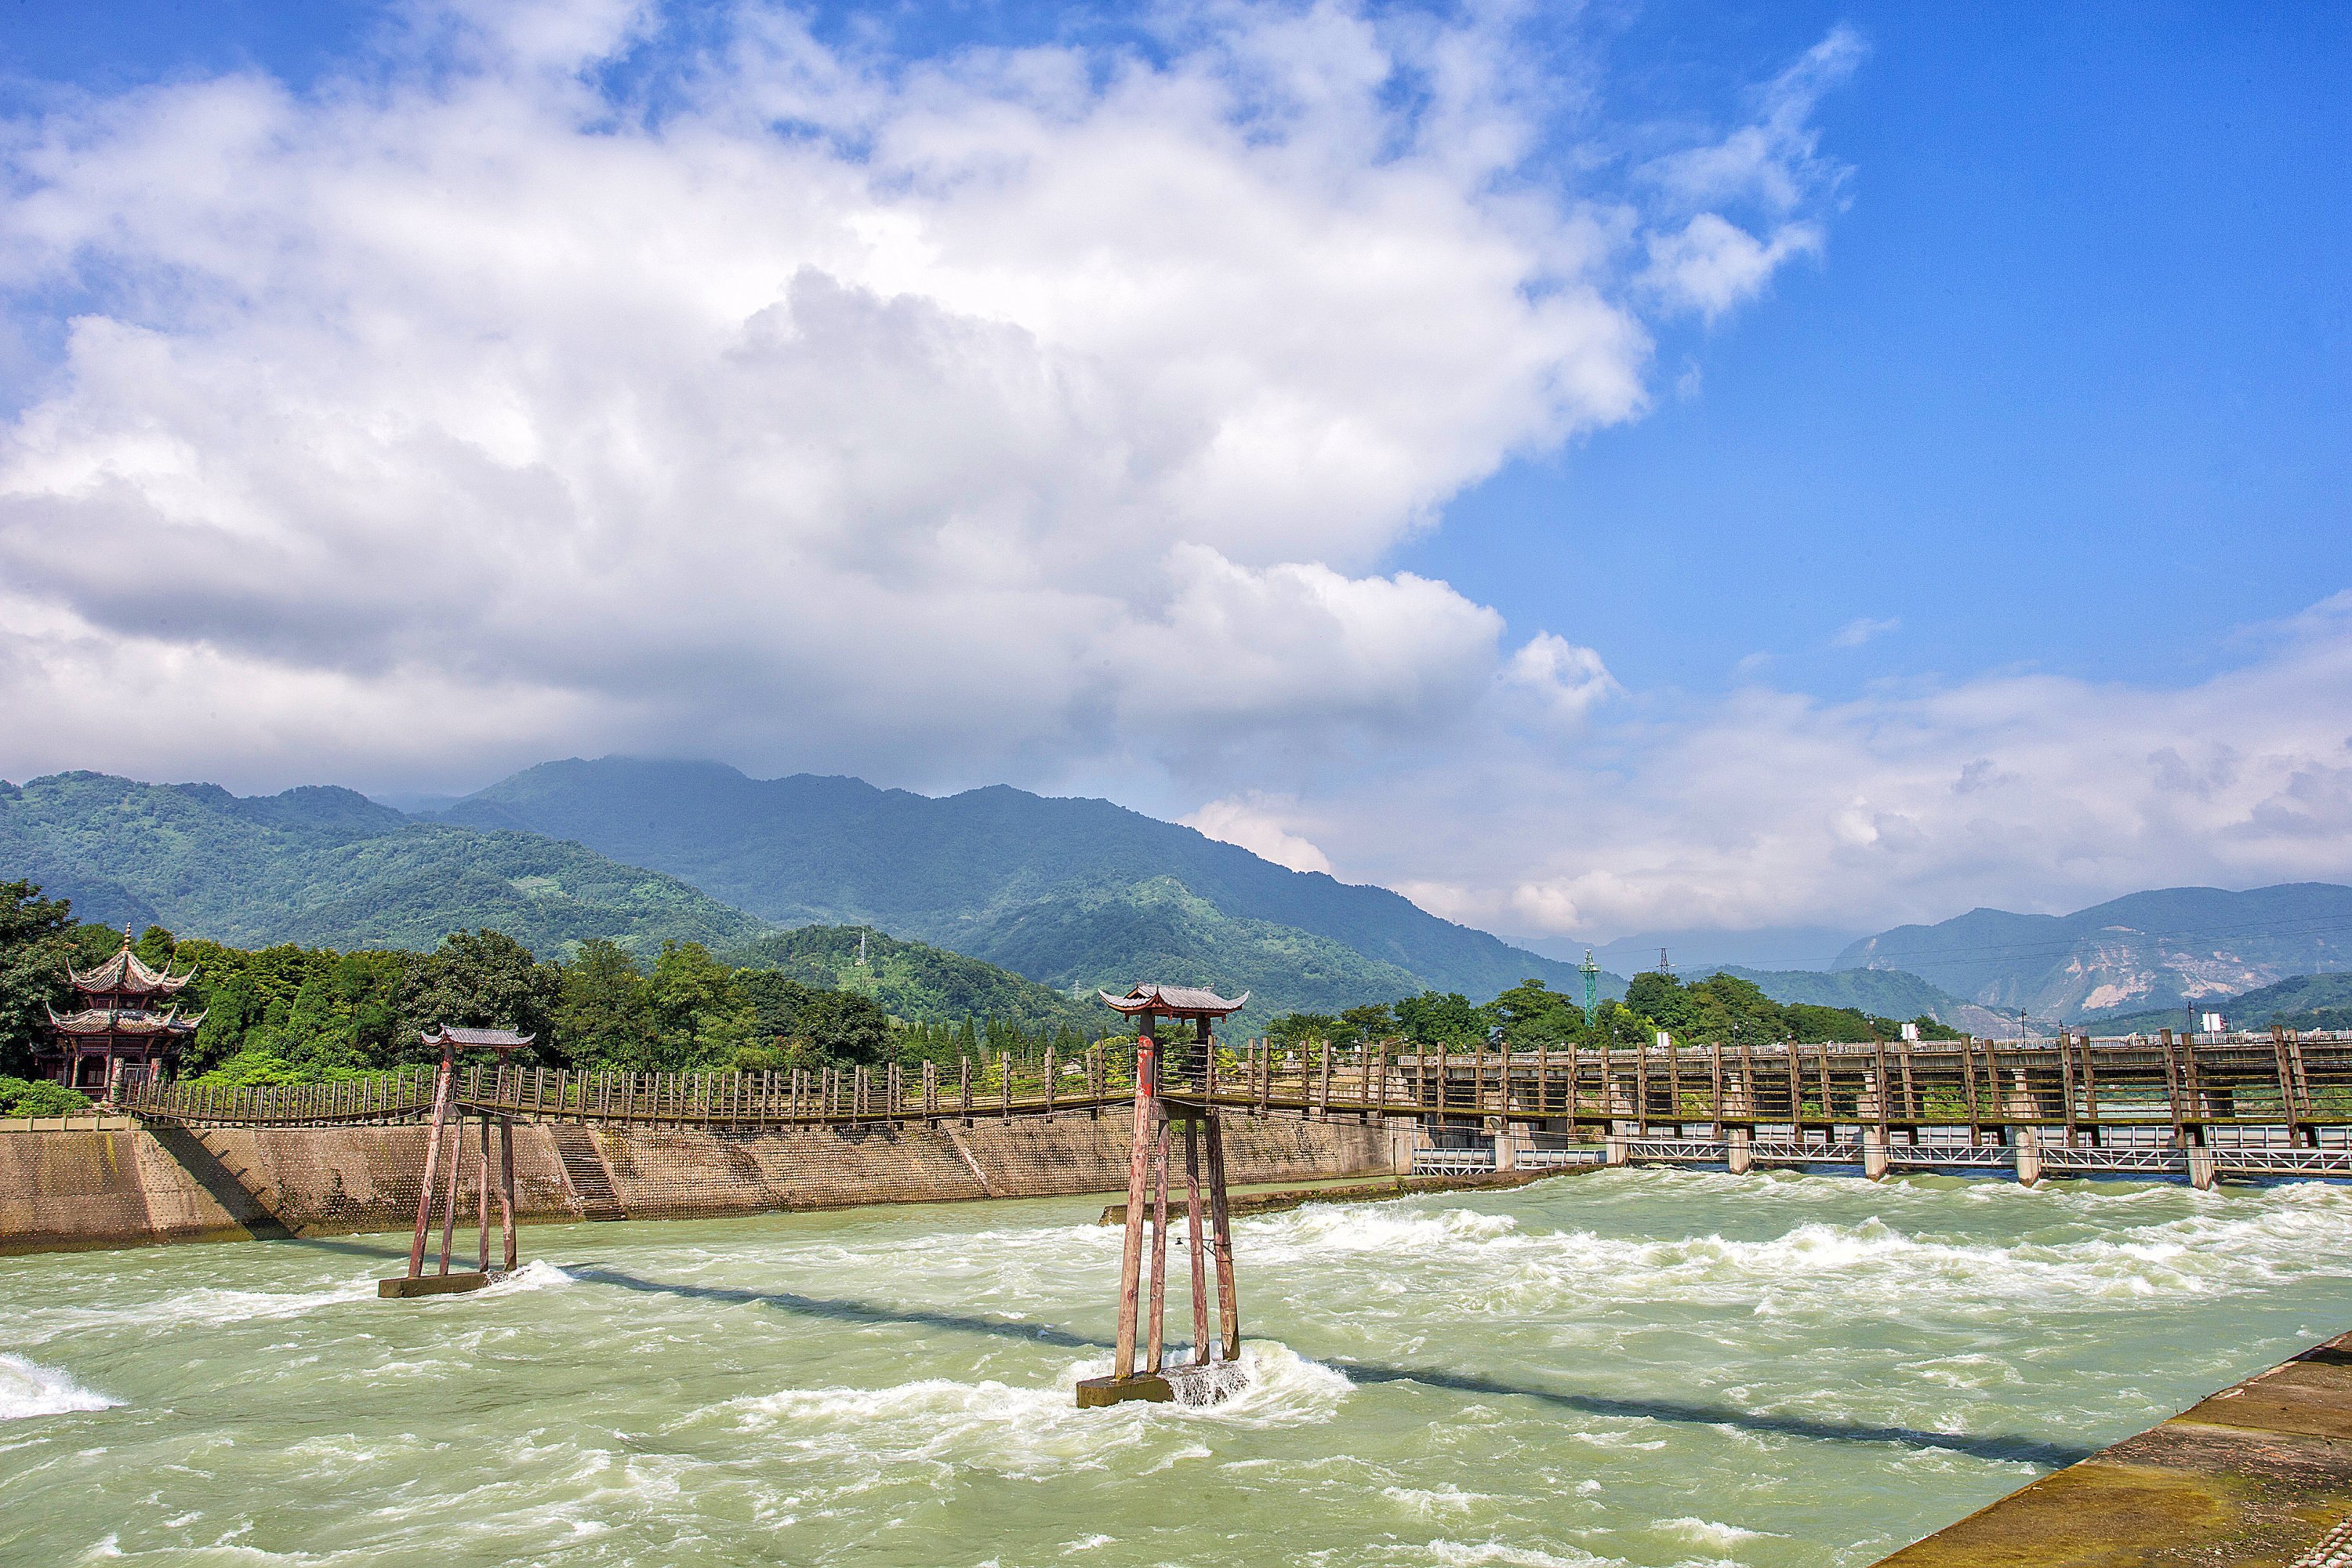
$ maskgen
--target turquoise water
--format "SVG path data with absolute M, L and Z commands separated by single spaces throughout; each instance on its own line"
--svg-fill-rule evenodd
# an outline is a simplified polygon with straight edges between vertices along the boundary
M 724 1564 L 738 1563 L 1858 1564 L 2352 1321 L 2352 1190 L 2318 1184 L 2198 1194 L 2176 1185 L 1844 1179 L 1644 1170 L 1572 1176 L 1506 1194 L 1316 1206 L 1237 1226 L 1252 1388 L 1229 1405 L 1076 1411 L 1071 1383 L 1106 1368 L 1119 1233 L 1094 1226 L 1099 1199 L 927 1206 L 709 1222 L 526 1229 L 524 1274 L 478 1297 L 381 1302 L 373 1283 L 402 1260 L 396 1237 L 166 1248 L 0 1259 L 0 1563 Z

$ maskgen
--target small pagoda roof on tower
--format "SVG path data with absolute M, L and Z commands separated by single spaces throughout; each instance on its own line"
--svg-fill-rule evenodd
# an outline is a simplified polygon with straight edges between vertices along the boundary
M 1238 999 L 1226 999 L 1207 989 L 1170 986 L 1150 983 L 1134 985 L 1125 997 L 1114 996 L 1107 992 L 1097 992 L 1104 1003 L 1125 1015 L 1149 1014 L 1189 1017 L 1223 1017 L 1247 1004 L 1251 993 L 1244 992 Z
M 428 1046 L 448 1045 L 459 1049 L 477 1049 L 510 1050 L 532 1044 L 536 1037 L 504 1030 L 440 1026 L 434 1030 L 422 1032 L 419 1037 L 422 1044 Z
M 68 967 L 71 982 L 79 991 L 119 994 L 174 994 L 187 984 L 196 970 L 194 964 L 179 974 L 170 973 L 168 963 L 161 972 L 146 964 L 132 951 L 131 927 L 125 925 L 121 948 L 103 963 L 89 972 Z

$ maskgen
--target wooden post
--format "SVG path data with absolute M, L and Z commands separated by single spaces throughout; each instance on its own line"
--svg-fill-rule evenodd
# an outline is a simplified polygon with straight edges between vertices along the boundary
M 1227 1195 L 1226 1175 L 1220 1114 L 1212 1109 L 1204 1118 L 1209 1167 L 1213 1252 L 1217 1278 L 1220 1321 L 1225 1361 L 1238 1362 L 1241 1352 L 1242 1338 Z
M 1637 1133 L 1646 1139 L 1649 1135 L 1648 1121 L 1649 1117 L 1648 1053 L 1652 1046 L 1646 1041 L 1636 1046 L 1635 1084 Z
M 1972 1148 L 1981 1143 L 1979 1096 L 1977 1080 L 1974 1036 L 1964 1037 L 1960 1046 L 1960 1058 L 1963 1071 L 1964 1091 L 1967 1100 L 1970 1144 Z
M 1147 1185 L 1147 1174 L 1154 1110 L 1153 1043 L 1149 1032 L 1152 1020 L 1147 1014 L 1138 1047 L 1129 1187 L 1121 1270 L 1119 1319 L 1117 1327 L 1113 1376 L 1125 1379 L 1134 1374 Z
M 502 1117 L 500 1121 L 500 1205 L 504 1269 L 510 1272 L 517 1267 L 517 1235 L 516 1231 L 513 1125 L 511 1120 Z
M 1198 1119 L 1187 1118 L 1184 1122 L 1186 1196 L 1193 1334 L 1193 1364 L 1206 1364 L 1210 1355 L 1209 1303 L 1206 1272 L 1207 1249 L 1201 1182 Z
M 2161 1031 L 2159 1045 L 2166 1078 L 2167 1096 L 2171 1125 L 2173 1145 L 2177 1148 L 2184 1146 L 2187 1141 L 2181 1093 L 2171 1031 L 2168 1028 Z
M 2074 1076 L 2071 1037 L 2062 1026 L 2056 1042 L 2059 1059 L 2061 1082 L 2064 1110 L 2065 1145 L 2070 1149 L 2077 1146 L 2077 1114 Z
M 1044 1093 L 1045 1112 L 1048 1121 L 1053 1121 L 1056 1103 L 1058 1062 L 1055 1047 L 1050 1042 L 1045 1048 L 1044 1058 L 1045 1085 Z
M 1156 1375 L 1164 1370 L 1164 1310 L 1166 1289 L 1167 1223 L 1171 1129 L 1162 1110 L 1154 1138 L 1152 1233 L 1147 1360 L 1150 1371 Z
M 2100 1110 L 2098 1106 L 2094 1053 L 2090 1037 L 2086 1031 L 2080 1042 L 2082 1075 L 2085 1119 L 2089 1124 L 2088 1134 L 2093 1147 L 2102 1145 Z
M 1675 1037 L 1669 1032 L 1666 1047 L 1668 1114 L 1674 1136 L 1678 1139 L 1682 1137 L 1682 1110 L 1678 1046 Z
M 444 1276 L 448 1275 L 454 1236 L 454 1225 L 458 1189 L 460 1157 L 463 1145 L 464 1118 L 461 1112 L 452 1119 L 449 1161 L 446 1179 L 446 1186 L 437 1272 Z
M 1883 1148 L 1891 1142 L 1890 1126 L 1891 1113 L 1887 1054 L 1884 1042 L 1874 1042 L 1874 1094 L 1877 1112 L 1875 1119 L 1879 1142 Z
M 2204 1123 L 2206 1110 L 2201 1081 L 2197 1065 L 2196 1044 L 2193 1034 L 2188 1034 L 2179 1042 L 2181 1048 L 2181 1074 L 2184 1095 L 2189 1113 L 2197 1118 L 2197 1130 L 2195 1135 L 2200 1142 L 2206 1141 Z
M 489 1243 L 490 1152 L 489 1118 L 484 1115 L 477 1117 L 478 1171 L 477 1174 L 478 1269 L 486 1274 L 488 1270 Z
M 971 1126 L 972 1120 L 971 1064 L 969 1056 L 961 1056 L 960 1063 L 959 1105 L 962 1120 L 967 1126 Z
M 425 1168 L 421 1185 L 415 1227 L 407 1272 L 410 1279 L 421 1278 L 428 1235 L 431 1205 L 437 1174 L 443 1129 L 454 1087 L 454 1046 L 445 1043 L 436 1079 Z

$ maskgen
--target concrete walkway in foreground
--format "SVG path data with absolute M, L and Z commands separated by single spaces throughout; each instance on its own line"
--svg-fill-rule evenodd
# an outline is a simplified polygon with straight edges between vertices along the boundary
M 2352 1333 L 2347 1333 L 2215 1394 L 2187 1412 L 2021 1489 L 1883 1561 L 1879 1568 L 2352 1568 Z

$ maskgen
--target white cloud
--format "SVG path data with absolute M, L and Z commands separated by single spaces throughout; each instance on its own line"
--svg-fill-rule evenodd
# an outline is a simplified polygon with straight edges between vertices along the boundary
M 1403 881 L 1439 912 L 1497 929 L 1608 935 L 1662 925 L 1742 928 L 1817 922 L 1852 930 L 1948 916 L 1978 904 L 2065 910 L 2141 887 L 2352 879 L 2352 592 L 2268 631 L 2266 647 L 2238 668 L 2178 689 L 2011 673 L 1832 703 L 1760 687 L 1674 710 L 1657 702 L 1588 738 L 1581 767 L 1561 768 L 1547 752 L 1499 743 L 1381 784 L 1377 795 L 1318 802 L 1321 843 L 1347 875 Z M 1394 845 L 1385 826 L 1402 818 L 1418 825 L 1411 845 Z
M 1570 726 L 1581 721 L 1598 702 L 1622 691 L 1596 650 L 1570 643 L 1555 634 L 1544 632 L 1528 640 L 1510 659 L 1502 674 L 1505 683 L 1534 696 L 1549 719 Z
M 1694 310 L 1711 320 L 1758 294 L 1785 262 L 1795 256 L 1819 254 L 1824 240 L 1819 226 L 1802 222 L 1780 226 L 1765 242 L 1717 215 L 1705 212 L 1693 217 L 1679 232 L 1652 236 L 1648 243 L 1650 267 L 1644 279 L 1656 293 L 1677 308 Z
M 1505 21 L 1370 16 L 1343 4 L 1221 6 L 1169 14 L 1167 57 L 1056 47 L 880 63 L 828 51 L 787 11 L 752 5 L 638 103 L 591 85 L 662 28 L 650 5 L 420 4 L 382 68 L 300 95 L 246 73 L 125 92 L 16 127 L 0 207 L 0 282 L 21 318 L 78 298 L 58 359 L 0 437 L 0 693 L 14 716 L 0 767 L 92 765 L 260 783 L 321 776 L 440 784 L 559 751 L 668 750 L 932 783 L 1054 778 L 1083 764 L 1234 772 L 1254 746 L 1300 766 L 1454 721 L 1502 676 L 1577 711 L 1607 688 L 1596 657 L 1540 637 L 1506 660 L 1500 618 L 1440 583 L 1378 571 L 1383 552 L 1507 457 L 1637 413 L 1646 401 L 1643 258 L 1681 247 L 1685 295 L 1727 303 L 1779 259 L 1693 246 L 1697 166 L 1660 182 L 1655 246 L 1627 191 L 1544 189 L 1519 171 L 1547 111 Z M 101 671 L 205 723 L 96 736 L 70 718 Z M 1813 156 L 1789 89 L 1773 88 L 1761 160 Z
M 1899 629 L 1901 623 L 1900 617 L 1872 618 L 1858 617 L 1845 624 L 1831 639 L 1832 646 L 1842 648 L 1859 647 L 1881 637 Z
M 1299 805 L 1295 798 L 1253 794 L 1213 801 L 1180 820 L 1209 837 L 1245 848 L 1264 858 L 1299 871 L 1330 873 L 1332 867 L 1327 856 L 1311 840 L 1288 829 L 1284 823 L 1297 814 Z

